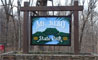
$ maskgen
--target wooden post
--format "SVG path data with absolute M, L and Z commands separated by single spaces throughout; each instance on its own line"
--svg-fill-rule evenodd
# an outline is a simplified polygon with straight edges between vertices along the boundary
M 74 10 L 74 53 L 77 54 L 79 53 L 79 24 L 78 15 L 78 11 L 76 10 Z M 74 3 L 74 7 L 76 7 L 77 9 L 78 5 L 78 1 L 75 1 Z
M 28 53 L 29 49 L 29 39 L 28 35 L 29 31 L 28 33 L 29 20 L 28 22 L 29 15 L 29 11 L 25 10 L 27 11 L 24 11 L 24 15 L 23 28 L 23 53 Z M 24 2 L 24 7 L 28 7 L 29 5 L 29 3 L 28 2 Z

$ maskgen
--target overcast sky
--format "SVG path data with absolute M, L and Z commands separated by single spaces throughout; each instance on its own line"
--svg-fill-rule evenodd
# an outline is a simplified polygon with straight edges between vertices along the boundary
M 54 5 L 55 7 L 58 3 L 59 2 L 62 4 L 60 5 L 65 5 L 65 2 L 66 0 L 52 0 L 54 1 Z M 87 6 L 87 1 L 88 1 L 90 0 L 85 0 L 86 2 L 85 1 L 85 5 L 84 9 L 87 9 L 88 5 Z M 32 0 L 33 2 L 33 6 L 35 6 L 37 0 Z M 21 4 L 22 4 L 23 7 L 25 1 L 30 1 L 28 0 L 23 0 Z M 17 6 L 17 0 L 14 0 L 14 5 Z M 52 4 L 49 0 L 48 2 L 48 6 L 51 6 Z M 97 6 L 95 10 L 98 12 L 98 3 L 95 5 Z M 69 2 L 66 4 L 69 4 L 71 0 L 67 0 Z M 17 8 L 14 8 L 14 10 L 17 10 Z M 0 5 L 2 5 L 1 2 L 0 0 Z M 81 1 L 82 1 L 83 0 L 81 0 Z

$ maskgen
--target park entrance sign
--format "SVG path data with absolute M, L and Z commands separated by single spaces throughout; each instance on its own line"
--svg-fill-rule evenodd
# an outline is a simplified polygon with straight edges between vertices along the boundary
M 70 46 L 71 44 L 71 38 L 70 40 L 71 36 L 71 32 L 70 29 L 71 31 L 70 25 L 71 27 L 71 17 L 65 16 L 48 16 L 50 17 L 46 16 L 35 16 L 37 17 L 32 16 L 31 18 L 32 24 L 31 23 L 32 27 L 32 31 L 31 29 L 32 33 L 31 37 L 32 35 L 31 41 L 31 45 L 63 45 Z
M 29 22 L 30 24 L 29 17 L 29 12 L 36 12 L 36 11 L 40 12 L 47 11 L 45 12 L 52 11 L 71 11 L 72 13 L 70 15 L 74 14 L 73 15 L 73 29 L 75 30 L 72 30 L 74 34 L 73 33 L 74 47 L 74 53 L 77 54 L 80 52 L 80 48 L 79 44 L 80 46 L 79 42 L 80 44 L 79 39 L 79 22 L 78 18 L 79 20 L 79 14 L 78 16 L 79 12 L 78 14 L 79 11 L 83 11 L 83 6 L 79 6 L 78 3 L 78 1 L 74 1 L 74 5 L 72 6 L 35 6 L 37 7 L 33 6 L 29 6 L 29 2 L 24 2 L 24 7 L 20 7 L 20 10 L 24 12 L 23 28 L 23 51 L 24 53 L 28 53 L 29 51 L 29 43 L 30 37 L 32 36 L 32 38 L 31 42 L 32 40 L 31 44 L 35 44 L 36 46 L 36 44 L 43 45 L 41 44 L 46 45 L 46 44 L 49 45 L 62 45 L 66 44 L 65 45 L 70 44 L 66 42 L 65 44 L 65 42 L 66 41 L 70 41 L 70 37 L 66 36 L 68 35 L 64 32 L 66 29 L 66 28 L 64 30 L 59 30 L 59 28 L 53 27 L 54 25 L 50 27 L 49 25 L 46 26 L 42 28 L 42 27 L 43 26 L 47 23 L 47 24 L 49 23 L 48 19 L 52 18 L 51 17 L 49 18 L 48 16 L 47 22 L 44 20 L 41 22 L 39 22 L 40 21 L 41 20 L 35 20 L 38 22 L 35 22 L 31 23 L 33 24 L 32 27 L 34 27 L 35 27 L 35 28 L 35 29 L 33 28 L 32 29 L 32 34 L 31 36 L 29 35 L 31 34 L 30 29 L 31 31 L 30 27 Z M 56 44 L 48 43 L 48 42 L 53 41 L 55 40 L 59 42 L 59 43 Z M 37 30 L 34 30 L 37 28 L 36 27 L 38 27 L 38 26 L 35 25 L 38 23 L 41 25 L 42 25 L 39 29 L 40 29 L 39 31 L 38 28 L 37 29 Z M 45 40 L 45 36 L 47 38 L 46 40 L 49 41 L 44 43 L 40 43 L 38 42 L 45 41 Z M 47 30 L 51 31 L 55 30 L 57 32 L 55 33 L 56 32 L 53 33 L 49 32 L 51 33 L 47 32 Z M 61 21 L 63 20 L 58 20 L 59 22 L 57 25 L 56 23 L 57 27 L 59 25 L 60 21 Z M 42 16 L 44 15 L 33 15 L 36 16 Z M 40 32 L 40 33 L 37 37 L 37 35 L 38 33 L 36 32 Z M 59 38 L 60 36 L 62 40 L 58 40 Z M 61 44 L 60 42 L 62 41 L 63 43 L 64 41 L 64 43 Z M 64 35 L 62 34 L 58 34 L 60 33 L 64 33 Z M 70 36 L 70 32 L 71 33 L 70 31 L 68 34 Z M 44 38 L 40 40 L 39 40 L 40 38 Z M 33 41 L 38 40 L 35 42 Z M 65 23 L 65 28 L 66 26 L 66 25 Z M 32 18 L 33 19 L 36 17 Z M 43 17 L 43 19 L 44 18 L 46 17 Z M 57 17 L 52 17 L 55 18 Z M 51 21 L 52 22 L 55 20 Z M 47 16 L 46 14 L 45 16 Z M 64 14 L 63 16 L 65 16 Z M 42 17 L 40 17 L 38 17 L 40 18 Z M 64 24 L 63 22 L 62 24 Z M 36 36 L 34 36 L 35 34 Z M 42 30 L 43 29 L 45 30 Z M 44 36 L 41 36 L 42 35 Z

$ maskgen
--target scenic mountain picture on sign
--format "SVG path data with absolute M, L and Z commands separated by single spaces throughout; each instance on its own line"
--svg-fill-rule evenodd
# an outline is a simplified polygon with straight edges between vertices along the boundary
M 55 17 L 51 16 L 53 17 L 44 17 L 40 16 L 42 17 L 33 17 L 31 18 L 32 22 L 32 37 L 31 44 L 34 45 L 70 45 L 71 43 L 70 35 L 71 35 L 70 29 L 71 17 L 64 17 L 66 16 L 60 17 L 62 16 L 58 17 L 54 16 Z

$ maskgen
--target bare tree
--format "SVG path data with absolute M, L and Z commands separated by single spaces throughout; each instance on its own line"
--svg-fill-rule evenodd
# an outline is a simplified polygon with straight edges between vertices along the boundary
M 8 32 L 9 28 L 9 23 L 11 19 L 13 22 L 13 24 L 14 28 L 13 26 L 14 32 L 15 32 L 13 37 L 14 39 L 13 40 L 15 41 L 12 42 L 14 47 L 16 46 L 16 42 L 18 39 L 17 33 L 18 35 L 16 25 L 17 25 L 16 22 L 18 20 L 15 20 L 15 17 L 13 13 L 14 12 L 13 9 L 15 6 L 13 5 L 14 1 L 15 0 L 1 0 L 2 4 L 4 8 L 6 19 L 6 47 L 8 44 L 8 40 L 10 40 L 8 37 L 9 33 L 8 35 L 9 30 Z M 13 44 L 13 42 L 14 42 L 14 43 Z M 16 49 L 15 48 L 15 50 L 16 50 Z
M 81 13 L 80 18 L 80 23 L 81 21 L 80 25 L 81 23 L 80 28 L 80 32 L 81 30 L 80 35 L 80 49 L 82 49 L 82 46 L 84 42 L 83 42 L 85 38 L 85 41 L 87 40 L 87 42 L 91 41 L 87 39 L 85 37 L 84 39 L 85 33 L 87 36 L 87 32 L 90 32 L 87 30 L 91 30 L 92 32 L 91 36 L 92 34 L 91 38 L 90 36 L 91 40 L 95 40 L 93 38 L 94 34 L 93 36 L 94 31 L 93 33 L 94 28 L 93 27 L 95 24 L 97 20 L 93 19 L 95 18 L 95 14 L 94 9 L 95 9 L 97 0 L 89 0 L 87 4 L 88 4 L 88 8 L 86 10 L 84 9 L 85 10 Z M 84 3 L 87 1 L 83 0 L 82 2 L 84 7 L 85 7 Z M 93 29 L 88 29 L 91 27 Z M 92 44 L 94 44 L 93 42 Z M 88 34 L 88 36 L 89 36 L 89 35 Z

